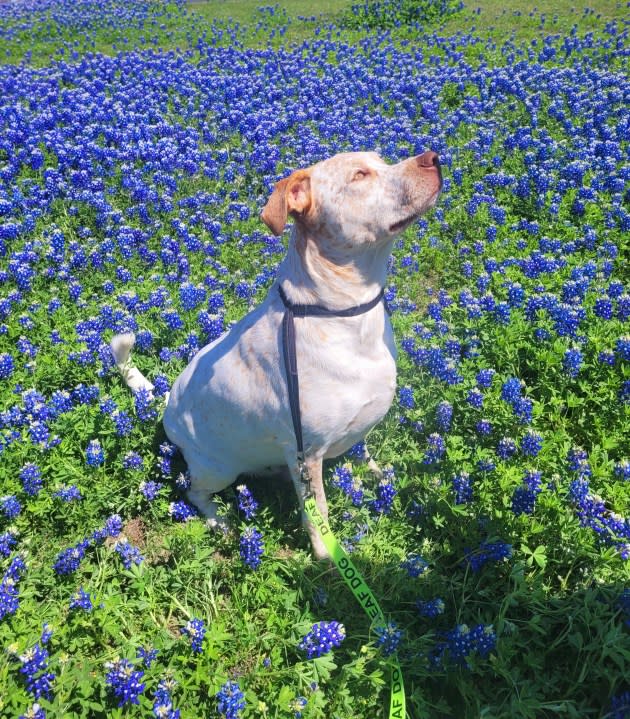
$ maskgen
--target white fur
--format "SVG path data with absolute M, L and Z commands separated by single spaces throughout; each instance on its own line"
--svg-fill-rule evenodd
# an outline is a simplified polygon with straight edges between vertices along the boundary
M 385 284 L 388 259 L 395 236 L 408 224 L 435 203 L 441 184 L 440 174 L 427 154 L 390 166 L 373 153 L 340 154 L 280 182 L 261 216 L 278 234 L 288 213 L 295 217 L 287 255 L 265 300 L 223 336 L 200 350 L 173 384 L 163 420 L 167 436 L 180 448 L 191 472 L 190 500 L 215 523 L 219 522 L 211 495 L 227 487 L 242 473 L 264 472 L 270 468 L 289 468 L 302 507 L 305 493 L 298 477 L 295 442 L 282 356 L 281 327 L 284 308 L 278 293 L 279 282 L 293 302 L 341 309 L 370 301 Z M 348 318 L 295 318 L 301 413 L 307 460 L 318 508 L 328 516 L 322 478 L 322 459 L 338 456 L 362 438 L 387 412 L 394 396 L 396 380 L 396 350 L 389 318 L 381 302 L 366 314 Z M 129 361 L 134 335 L 119 335 L 111 341 L 117 365 L 131 389 L 154 388 Z M 304 519 L 317 557 L 326 556 L 326 551 L 315 529 Z

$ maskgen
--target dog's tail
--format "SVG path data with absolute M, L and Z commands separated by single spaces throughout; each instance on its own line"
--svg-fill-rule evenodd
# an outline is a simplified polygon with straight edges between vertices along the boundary
M 144 389 L 152 393 L 154 386 L 131 362 L 131 351 L 135 343 L 135 333 L 116 334 L 111 340 L 110 345 L 116 365 L 127 385 L 134 391 Z

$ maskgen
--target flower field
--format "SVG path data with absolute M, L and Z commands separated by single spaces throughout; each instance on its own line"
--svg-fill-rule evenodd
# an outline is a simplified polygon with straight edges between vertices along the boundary
M 0 718 L 86 717 L 375 719 L 387 715 L 390 655 L 397 651 L 404 677 L 409 718 L 630 717 L 630 106 L 628 3 L 602 1 L 587 9 L 507 10 L 516 33 L 499 36 L 487 24 L 489 0 L 474 8 L 450 2 L 330 2 L 320 18 L 302 2 L 255 7 L 230 20 L 210 3 L 43 0 L 13 0 L 0 7 Z M 276 181 L 290 172 L 346 150 L 375 150 L 391 163 L 429 149 L 439 152 L 445 180 L 440 203 L 396 241 L 385 291 L 399 348 L 399 390 L 389 415 L 365 440 L 385 474 L 380 483 L 358 459 L 360 447 L 325 467 L 331 526 L 381 604 L 389 623 L 371 626 L 334 567 L 314 561 L 294 496 L 280 479 L 242 478 L 219 498 L 232 530 L 213 533 L 185 500 L 186 466 L 161 429 L 162 396 L 193 355 L 264 298 L 288 240 L 272 236 L 258 217 Z M 137 333 L 134 362 L 156 386 L 156 396 L 132 395 L 115 369 L 108 342 L 123 330 Z

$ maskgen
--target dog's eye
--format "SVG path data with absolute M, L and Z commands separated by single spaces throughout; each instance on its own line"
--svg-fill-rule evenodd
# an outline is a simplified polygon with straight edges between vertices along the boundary
M 352 180 L 353 182 L 356 181 L 363 179 L 369 176 L 369 172 L 370 171 L 358 169 L 354 174 Z

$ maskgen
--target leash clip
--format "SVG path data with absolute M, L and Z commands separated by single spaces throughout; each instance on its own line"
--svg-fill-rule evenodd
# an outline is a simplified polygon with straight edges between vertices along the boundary
M 311 477 L 306 462 L 305 453 L 302 451 L 297 451 L 297 463 L 299 478 L 305 489 L 304 499 L 313 496 L 311 485 Z

